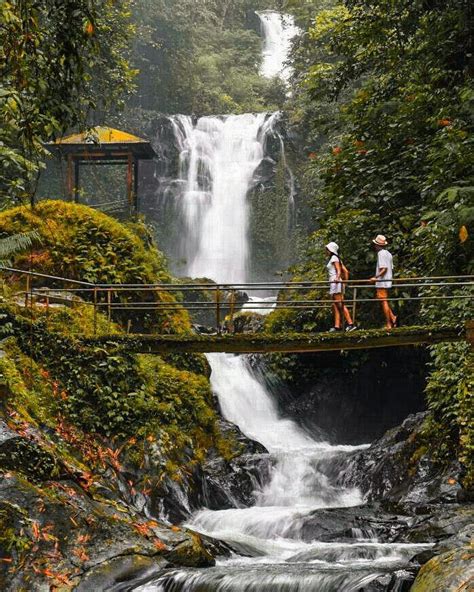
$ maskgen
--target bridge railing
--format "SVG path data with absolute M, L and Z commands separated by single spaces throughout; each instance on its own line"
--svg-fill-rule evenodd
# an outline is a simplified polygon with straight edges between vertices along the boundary
M 211 283 L 105 284 L 88 282 L 8 267 L 0 267 L 4 282 L 16 287 L 15 296 L 20 305 L 31 308 L 41 307 L 48 313 L 51 307 L 62 305 L 73 306 L 78 303 L 92 306 L 94 311 L 94 333 L 97 327 L 97 315 L 102 312 L 110 323 L 118 313 L 122 319 L 129 313 L 139 314 L 147 311 L 168 312 L 185 309 L 193 316 L 200 314 L 212 319 L 217 331 L 221 331 L 224 319 L 228 320 L 231 327 L 235 313 L 241 310 L 266 314 L 274 310 L 298 310 L 331 309 L 334 302 L 329 296 L 330 283 L 326 281 L 294 281 L 235 283 Z M 457 300 L 474 300 L 474 275 L 453 275 L 449 276 L 431 276 L 394 278 L 389 297 L 396 302 L 431 302 Z M 361 305 L 368 306 L 378 305 L 374 297 L 374 284 L 369 280 L 352 279 L 341 282 L 345 285 L 345 304 L 352 312 L 355 321 Z M 128 330 L 132 327 L 129 321 Z

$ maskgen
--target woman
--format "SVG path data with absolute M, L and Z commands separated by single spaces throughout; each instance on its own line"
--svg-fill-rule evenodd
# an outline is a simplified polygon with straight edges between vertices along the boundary
M 334 325 L 330 330 L 331 332 L 342 331 L 342 314 L 347 324 L 346 328 L 347 332 L 356 329 L 349 311 L 344 304 L 344 285 L 341 281 L 342 277 L 342 264 L 339 255 L 339 246 L 334 242 L 330 242 L 325 247 L 329 260 L 327 266 L 330 289 L 329 293 L 333 301 Z

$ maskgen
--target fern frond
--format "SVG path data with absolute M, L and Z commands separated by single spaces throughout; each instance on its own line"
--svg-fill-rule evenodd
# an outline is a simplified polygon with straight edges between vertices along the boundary
M 10 258 L 14 255 L 33 247 L 35 243 L 40 241 L 40 235 L 35 231 L 29 231 L 31 232 L 19 233 L 0 239 L 0 265 L 6 265 L 10 262 Z

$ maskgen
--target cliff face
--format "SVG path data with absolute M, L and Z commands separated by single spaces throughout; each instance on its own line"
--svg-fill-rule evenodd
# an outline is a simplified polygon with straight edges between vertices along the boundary
M 354 444 L 368 443 L 379 437 L 388 429 L 402 422 L 406 415 L 425 409 L 424 390 L 426 378 L 428 357 L 425 349 L 414 347 L 374 350 L 368 353 L 352 352 L 286 355 L 270 355 L 255 363 L 274 385 L 282 413 L 295 419 L 313 433 L 319 433 L 321 438 L 335 443 Z

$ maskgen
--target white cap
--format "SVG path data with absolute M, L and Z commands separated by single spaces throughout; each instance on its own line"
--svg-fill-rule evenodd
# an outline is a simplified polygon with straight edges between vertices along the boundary
M 326 245 L 326 249 L 327 249 L 332 253 L 337 255 L 339 250 L 339 247 L 337 243 L 335 242 L 330 242 Z

